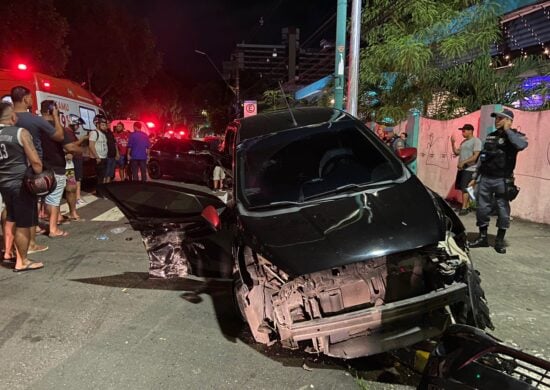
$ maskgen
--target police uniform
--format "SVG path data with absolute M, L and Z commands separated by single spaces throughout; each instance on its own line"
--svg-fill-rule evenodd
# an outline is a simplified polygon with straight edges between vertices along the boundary
M 497 225 L 498 231 L 495 243 L 495 250 L 500 253 L 505 253 L 504 240 L 504 235 L 510 224 L 510 205 L 511 193 L 515 187 L 513 181 L 513 173 L 516 163 L 518 151 L 527 148 L 527 141 L 524 134 L 514 129 L 505 130 L 500 128 L 487 136 L 479 158 L 476 176 L 477 185 L 476 192 L 477 208 L 476 212 L 477 222 L 480 232 L 478 239 L 471 243 L 471 247 L 488 247 L 487 233 L 494 199 L 497 207 Z M 492 117 L 498 115 L 513 119 L 513 113 L 506 109 L 499 113 L 493 113 Z

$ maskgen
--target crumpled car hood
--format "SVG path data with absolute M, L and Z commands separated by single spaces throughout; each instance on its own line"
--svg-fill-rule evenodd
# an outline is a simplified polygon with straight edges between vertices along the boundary
M 415 176 L 405 182 L 370 193 L 365 192 L 322 202 L 298 208 L 293 208 L 252 215 L 240 215 L 241 221 L 244 228 L 245 238 L 251 246 L 274 264 L 292 275 L 301 275 L 417 248 L 436 243 L 444 237 L 444 227 L 433 201 L 426 189 Z

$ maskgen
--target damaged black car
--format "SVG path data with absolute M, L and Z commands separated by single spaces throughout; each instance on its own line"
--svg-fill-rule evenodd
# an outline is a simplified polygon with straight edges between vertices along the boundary
M 464 226 L 444 200 L 424 186 L 405 164 L 415 159 L 415 149 L 402 149 L 397 156 L 358 120 L 342 111 L 326 108 L 304 108 L 263 114 L 235 121 L 228 127 L 220 159 L 233 179 L 233 187 L 226 203 L 207 190 L 198 191 L 180 183 L 112 183 L 101 189 L 103 193 L 117 204 L 135 229 L 141 232 L 150 261 L 150 275 L 163 277 L 194 275 L 208 277 L 233 278 L 235 303 L 257 342 L 269 345 L 279 342 L 285 347 L 343 358 L 355 358 L 403 347 L 440 335 L 453 322 L 473 325 L 481 329 L 493 327 L 479 277 L 470 259 Z

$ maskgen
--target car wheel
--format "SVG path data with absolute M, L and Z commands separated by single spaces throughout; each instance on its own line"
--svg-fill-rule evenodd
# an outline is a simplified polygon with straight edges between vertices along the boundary
M 148 170 L 150 178 L 155 179 L 160 179 L 162 176 L 160 165 L 158 161 L 150 161 L 148 165 Z
M 473 326 L 483 330 L 487 328 L 494 330 L 494 326 L 490 318 L 489 309 L 483 288 L 481 286 L 481 279 L 478 271 L 470 267 L 468 267 L 466 271 L 465 279 L 468 285 L 468 302 L 460 303 L 451 306 L 452 313 L 457 323 Z

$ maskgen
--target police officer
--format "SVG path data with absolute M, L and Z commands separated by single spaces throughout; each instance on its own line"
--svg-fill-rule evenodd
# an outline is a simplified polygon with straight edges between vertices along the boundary
M 517 153 L 527 147 L 528 143 L 524 134 L 511 128 L 514 117 L 513 111 L 506 109 L 502 109 L 491 114 L 495 119 L 496 130 L 487 136 L 482 150 L 480 154 L 477 170 L 470 185 L 477 185 L 476 191 L 477 209 L 477 225 L 479 229 L 479 237 L 469 245 L 474 248 L 489 246 L 487 236 L 493 199 L 496 200 L 498 214 L 497 221 L 498 230 L 495 242 L 495 250 L 501 254 L 506 253 L 504 239 L 506 231 L 509 227 L 510 217 L 510 200 L 514 197 L 513 193 L 515 188 L 513 181 L 513 173 L 516 163 Z
M 394 152 L 405 147 L 405 141 L 399 136 L 395 134 L 394 129 L 393 127 L 386 127 L 385 129 L 384 127 L 385 136 L 384 141 Z

